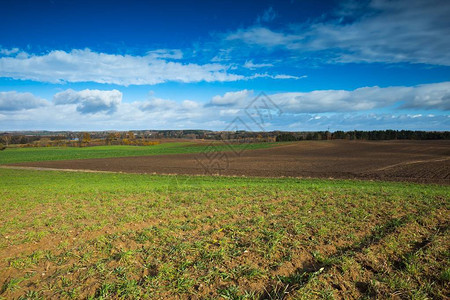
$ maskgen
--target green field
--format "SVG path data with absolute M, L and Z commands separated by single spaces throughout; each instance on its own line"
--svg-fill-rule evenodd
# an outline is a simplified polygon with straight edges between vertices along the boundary
M 448 223 L 450 219 L 450 188 L 446 186 L 357 181 L 243 178 L 193 176 L 164 176 L 132 174 L 80 173 L 0 169 L 0 298 L 41 299 L 57 298 L 124 299 L 196 298 L 211 299 L 355 298 L 377 298 L 440 299 L 449 297 L 450 263 Z
M 176 142 L 172 143 L 163 143 L 158 145 L 146 146 L 103 146 L 85 147 L 81 148 L 77 147 L 58 147 L 24 148 L 8 148 L 4 151 L 0 151 L 0 164 L 40 161 L 67 160 L 78 159 L 101 158 L 156 155 L 192 153 L 199 153 L 205 151 L 230 151 L 231 147 L 223 143 L 215 143 L 213 147 L 208 147 L 209 144 L 205 143 L 204 144 L 189 142 Z M 236 151 L 244 149 L 248 150 L 272 147 L 281 143 L 252 143 L 250 144 L 235 144 L 231 145 L 232 149 Z

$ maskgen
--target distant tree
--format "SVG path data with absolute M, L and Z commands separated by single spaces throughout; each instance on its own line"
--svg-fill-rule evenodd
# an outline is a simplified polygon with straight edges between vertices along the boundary
M 84 132 L 80 133 L 78 138 L 79 140 L 79 145 L 81 148 L 84 144 L 88 144 L 91 140 L 91 137 L 89 133 L 87 132 Z
M 0 151 L 2 151 L 6 149 L 6 146 L 4 144 L 0 143 Z
M 332 139 L 346 139 L 346 133 L 343 131 L 337 131 L 332 134 Z
M 106 144 L 109 145 L 115 140 L 115 134 L 113 133 L 109 133 L 107 137 L 106 138 Z
M 91 137 L 89 133 L 85 132 L 84 134 L 83 132 L 83 142 L 85 142 L 89 143 L 91 141 Z
M 129 131 L 126 136 L 126 138 L 128 138 L 130 140 L 134 140 L 135 138 L 135 134 L 131 131 Z
M 12 137 L 10 136 L 12 135 L 7 134 L 5 135 L 3 135 L 2 138 L 3 141 L 6 146 L 8 146 L 10 142 Z
M 278 135 L 276 138 L 276 142 L 282 142 L 291 141 L 295 141 L 298 139 L 291 133 L 285 133 Z

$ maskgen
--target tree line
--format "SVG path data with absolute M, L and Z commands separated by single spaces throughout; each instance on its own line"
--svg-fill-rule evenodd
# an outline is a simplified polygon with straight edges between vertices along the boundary
M 278 134 L 276 140 L 277 142 L 288 141 L 311 140 L 325 140 L 336 139 L 359 140 L 446 140 L 450 139 L 450 131 L 422 131 L 400 130 L 384 130 L 362 131 L 355 130 L 353 131 L 337 131 L 333 132 L 325 131 L 309 132 L 305 133 L 289 132 Z
M 82 132 L 70 133 L 66 135 L 31 136 L 7 134 L 0 134 L 0 150 L 3 150 L 7 147 L 14 145 L 17 147 L 49 147 L 53 146 L 62 147 L 80 147 L 106 145 L 124 145 L 147 146 L 159 144 L 159 141 L 152 140 L 148 140 L 142 137 L 138 138 L 133 132 L 129 131 L 130 132 L 118 132 L 110 133 L 105 137 L 95 138 L 88 132 Z
M 0 133 L 0 150 L 4 149 L 10 145 L 17 145 L 21 147 L 75 146 L 82 147 L 86 146 L 109 145 L 129 145 L 144 146 L 158 144 L 160 139 L 177 137 L 178 138 L 200 139 L 213 140 L 233 140 L 247 142 L 258 142 L 314 140 L 329 140 L 336 139 L 361 140 L 450 140 L 450 131 L 422 131 L 400 130 L 345 131 L 283 132 L 278 131 L 266 132 L 236 131 L 217 131 L 195 130 L 176 131 L 170 130 L 150 131 L 152 132 L 142 131 L 106 132 L 42 132 L 46 135 L 28 135 L 17 133 Z

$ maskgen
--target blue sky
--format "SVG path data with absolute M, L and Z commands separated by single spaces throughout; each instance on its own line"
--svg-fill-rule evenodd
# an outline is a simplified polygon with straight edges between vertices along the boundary
M 450 126 L 450 19 L 450 2 L 445 0 L 413 1 L 190 1 L 19 1 L 2 0 L 0 4 L 0 131 L 15 130 L 204 129 L 223 130 L 238 116 L 252 131 L 262 129 L 245 113 L 247 107 L 262 91 L 270 98 L 271 112 L 280 111 L 264 123 L 263 130 L 360 130 L 383 129 L 448 130 Z

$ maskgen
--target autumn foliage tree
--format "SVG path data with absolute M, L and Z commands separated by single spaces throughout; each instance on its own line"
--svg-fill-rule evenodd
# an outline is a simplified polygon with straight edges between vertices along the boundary
M 109 145 L 113 144 L 113 142 L 121 140 L 120 139 L 120 133 L 116 132 L 110 132 L 107 137 L 106 140 L 106 144 Z
M 79 146 L 82 147 L 83 145 L 87 145 L 91 141 L 91 137 L 89 133 L 87 132 L 82 132 L 84 133 L 80 133 L 79 138 Z

